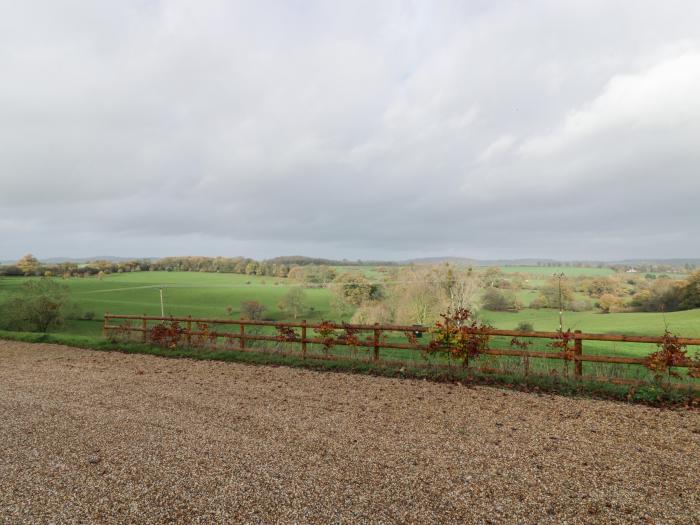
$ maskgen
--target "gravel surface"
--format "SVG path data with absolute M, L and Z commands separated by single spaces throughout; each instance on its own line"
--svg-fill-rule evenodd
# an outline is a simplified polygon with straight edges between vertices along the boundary
M 316 372 L 287 368 L 179 360 L 0 341 L 0 523 L 592 523 L 700 523 L 700 414 L 486 388 Z

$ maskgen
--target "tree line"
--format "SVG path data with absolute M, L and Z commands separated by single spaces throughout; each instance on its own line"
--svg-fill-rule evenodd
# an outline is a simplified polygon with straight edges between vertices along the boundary
M 279 257 L 266 260 L 260 260 L 244 257 L 213 257 L 195 256 L 165 257 L 157 259 L 136 259 L 123 261 L 95 260 L 84 263 L 72 262 L 50 263 L 41 262 L 31 254 L 27 254 L 14 264 L 0 265 L 0 276 L 51 276 L 76 277 L 96 275 L 101 272 L 105 274 L 147 271 L 182 271 L 255 275 L 275 277 L 287 277 L 291 269 L 300 267 L 363 266 L 379 264 L 390 266 L 397 263 L 386 262 L 386 263 L 324 259 L 299 256 Z
M 221 273 L 230 273 L 252 275 L 261 275 L 279 277 L 287 277 L 291 266 L 282 262 L 262 261 L 244 257 L 229 258 L 225 257 L 201 257 L 197 256 L 177 257 L 166 257 L 158 259 L 136 259 L 124 261 L 97 260 L 84 263 L 71 262 L 51 263 L 42 263 L 34 255 L 28 254 L 21 258 L 17 263 L 0 266 L 0 275 L 9 276 L 39 276 L 78 277 L 102 274 L 150 271 L 181 271 Z

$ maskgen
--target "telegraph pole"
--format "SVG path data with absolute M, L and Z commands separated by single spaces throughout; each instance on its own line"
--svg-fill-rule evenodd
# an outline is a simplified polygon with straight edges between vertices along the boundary
M 562 272 L 560 273 L 556 273 L 552 275 L 558 279 L 559 307 L 559 331 L 563 333 L 563 306 L 562 283 L 562 279 L 566 275 Z

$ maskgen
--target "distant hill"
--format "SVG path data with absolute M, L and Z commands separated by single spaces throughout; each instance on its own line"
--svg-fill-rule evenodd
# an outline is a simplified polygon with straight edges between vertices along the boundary
M 428 257 L 411 259 L 401 262 L 405 264 L 430 265 L 448 263 L 458 265 L 477 266 L 481 264 L 480 262 L 474 259 L 461 257 L 453 257 Z
M 292 256 L 281 256 L 266 260 L 265 262 L 276 264 L 297 265 L 301 266 L 308 265 L 347 266 L 383 266 L 400 264 L 395 261 L 374 261 L 352 260 L 343 259 L 339 260 L 309 257 L 298 255 Z
M 648 259 L 633 259 L 602 261 L 573 261 L 550 259 L 536 259 L 532 258 L 516 259 L 503 259 L 491 260 L 477 259 L 462 257 L 446 256 L 444 257 L 430 257 L 410 259 L 402 262 L 401 264 L 438 264 L 447 263 L 468 266 L 544 266 L 552 265 L 557 266 L 589 266 L 593 267 L 618 265 L 623 266 L 662 265 L 677 267 L 682 267 L 686 265 L 700 266 L 700 258 Z
M 695 266 L 700 265 L 700 258 L 673 258 L 671 259 L 631 259 L 609 262 L 609 264 L 638 265 L 659 265 L 682 266 L 687 264 Z
M 535 266 L 543 264 L 561 264 L 561 261 L 557 261 L 552 259 L 511 259 L 485 260 L 461 257 L 445 256 L 447 257 L 431 257 L 411 259 L 404 263 L 423 264 L 437 264 L 446 263 L 470 266 Z

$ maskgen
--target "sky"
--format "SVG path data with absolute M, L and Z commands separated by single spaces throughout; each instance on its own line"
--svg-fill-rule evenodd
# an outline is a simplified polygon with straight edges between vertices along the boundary
M 39 257 L 214 255 L 263 258 L 296 254 L 331 258 L 394 259 L 435 256 L 599 260 L 700 257 L 700 2 L 667 0 L 503 1 L 215 1 L 0 0 L 0 260 L 13 260 L 29 252 Z

